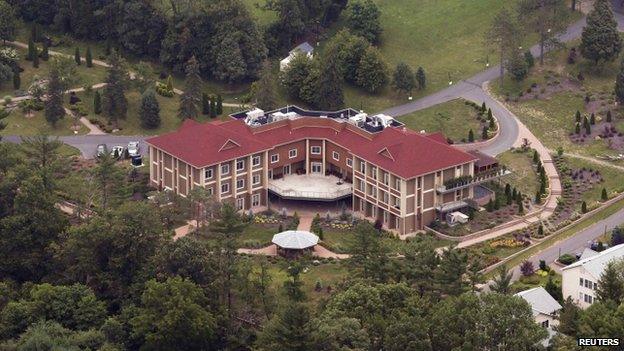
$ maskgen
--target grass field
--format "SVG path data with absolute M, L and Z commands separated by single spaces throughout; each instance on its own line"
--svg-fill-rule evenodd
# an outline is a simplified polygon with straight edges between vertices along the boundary
M 601 200 L 601 195 L 603 187 L 606 188 L 609 193 L 616 192 L 620 193 L 624 191 L 624 178 L 621 171 L 617 168 L 609 167 L 573 157 L 566 157 L 566 163 L 573 169 L 579 169 L 583 168 L 596 170 L 600 172 L 604 182 L 594 185 L 592 189 L 582 194 L 582 200 L 586 201 L 589 206 L 592 202 L 597 202 Z
M 468 138 L 469 129 L 472 129 L 476 138 L 480 137 L 481 131 L 480 123 L 476 120 L 477 114 L 474 108 L 465 104 L 463 99 L 457 99 L 406 115 L 399 118 L 409 128 L 416 131 L 424 130 L 427 132 L 443 132 L 446 137 L 458 142 Z
M 53 135 L 73 135 L 74 133 L 71 128 L 74 122 L 73 118 L 67 115 L 56 124 L 56 127 L 53 127 L 45 120 L 44 111 L 35 111 L 32 117 L 25 117 L 24 113 L 19 109 L 16 109 L 3 121 L 8 125 L 4 130 L 0 131 L 0 135 L 9 135 L 30 136 L 42 134 Z M 78 123 L 80 129 L 78 129 L 78 134 L 86 134 L 88 131 L 82 124 Z
M 501 179 L 503 183 L 509 183 L 512 188 L 515 187 L 524 194 L 534 194 L 539 188 L 539 177 L 533 166 L 532 159 L 532 154 L 525 152 L 507 151 L 497 156 L 501 164 L 506 166 L 512 173 Z

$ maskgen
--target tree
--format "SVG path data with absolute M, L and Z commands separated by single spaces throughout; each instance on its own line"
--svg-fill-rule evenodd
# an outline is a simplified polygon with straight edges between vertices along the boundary
M 37 54 L 37 50 L 36 49 L 35 44 L 32 38 L 30 38 L 28 44 L 28 46 L 26 60 L 31 61 L 33 61 L 36 54 Z
M 49 59 L 49 51 L 48 42 L 44 40 L 42 50 L 40 54 L 41 59 L 44 61 L 48 61 Z
M 439 266 L 435 270 L 433 277 L 437 291 L 443 294 L 457 296 L 469 290 L 468 284 L 464 279 L 465 274 L 467 273 L 468 259 L 467 254 L 453 247 L 449 247 L 442 252 Z
M 356 75 L 357 75 L 356 80 L 357 85 L 363 88 L 370 93 L 374 93 L 379 91 L 386 84 L 388 79 L 387 66 L 383 60 L 379 51 L 372 46 L 369 46 L 362 57 L 357 70 Z
M 367 222 L 363 222 L 358 224 L 354 230 L 354 239 L 350 243 L 352 254 L 349 263 L 356 268 L 358 275 L 364 278 L 379 282 L 385 282 L 387 279 L 387 271 L 389 262 L 387 249 L 380 240 L 379 235 L 373 226 Z
M 219 80 L 231 83 L 243 80 L 246 76 L 246 65 L 242 51 L 233 32 L 229 32 L 223 36 L 220 45 L 221 50 L 216 51 L 215 66 L 213 70 L 214 76 Z
M 47 121 L 55 127 L 57 122 L 65 116 L 65 110 L 63 106 L 63 91 L 59 77 L 58 71 L 53 68 L 50 72 L 49 81 L 47 87 L 47 99 L 45 102 L 45 116 Z
M 586 201 L 583 201 L 581 205 L 581 212 L 583 213 L 587 213 L 588 209 L 587 210 L 587 205 Z
M 127 82 L 127 73 L 124 66 L 124 61 L 115 50 L 113 51 L 109 57 L 109 64 L 105 81 L 106 85 L 103 91 L 103 111 L 104 113 L 112 123 L 117 123 L 118 118 L 125 118 L 127 113 L 128 106 L 128 102 L 126 98 L 125 93 Z
M 380 21 L 380 12 L 376 4 L 370 0 L 359 0 L 350 4 L 347 13 L 347 25 L 351 32 L 366 39 L 372 43 L 378 43 L 382 32 Z
M 201 79 L 199 75 L 199 66 L 194 55 L 187 63 L 186 67 L 185 90 L 180 96 L 180 105 L 178 111 L 179 118 L 183 119 L 196 119 L 199 115 L 199 107 L 201 103 Z
M 559 313 L 559 326 L 557 327 L 557 331 L 564 334 L 569 335 L 576 335 L 578 331 L 578 322 L 580 317 L 581 311 L 579 307 L 573 301 L 571 296 L 569 296 L 563 301 L 562 308 Z
M 514 16 L 507 9 L 503 9 L 493 17 L 493 21 L 486 35 L 486 39 L 489 45 L 496 48 L 500 57 L 500 83 L 502 87 L 504 79 L 504 73 L 505 63 L 511 59 L 513 59 L 516 54 L 522 40 L 521 36 L 523 32 L 520 30 L 519 25 Z
M 533 67 L 534 67 L 535 63 L 534 57 L 530 50 L 526 50 L 524 54 L 524 58 L 527 68 L 530 69 Z
M 16 34 L 17 22 L 17 15 L 14 10 L 12 6 L 4 0 L 0 0 L 0 38 L 3 42 L 10 41 L 14 40 Z
M 623 60 L 620 65 L 620 69 L 616 77 L 616 79 L 614 89 L 616 99 L 620 104 L 624 104 L 624 60 Z M 607 121 L 610 122 L 611 116 L 610 110 L 609 112 L 608 110 Z
M 418 88 L 419 90 L 423 90 L 426 89 L 426 77 L 424 69 L 422 67 L 418 67 L 416 74 L 416 79 L 418 83 Z
M 189 280 L 174 276 L 161 283 L 154 280 L 148 281 L 141 296 L 141 302 L 130 322 L 134 334 L 142 339 L 143 349 L 158 350 L 171 350 L 175 349 L 198 350 L 213 350 L 212 343 L 215 339 L 217 325 L 215 316 L 205 307 L 209 302 L 202 289 Z
M 263 63 L 263 66 L 260 72 L 259 80 L 253 83 L 252 87 L 252 91 L 255 98 L 257 107 L 266 111 L 275 109 L 277 105 L 277 101 L 274 76 L 272 73 L 270 62 L 268 60 Z
M 468 142 L 474 142 L 474 133 L 472 129 L 470 129 L 468 133 Z
M 211 96 L 210 101 L 210 118 L 216 118 L 217 114 L 216 99 L 216 97 L 215 96 Z
M 490 285 L 491 290 L 500 294 L 510 294 L 511 282 L 514 274 L 507 269 L 506 265 L 503 265 L 496 269 L 496 274 L 492 281 Z
M 522 81 L 527 77 L 529 68 L 526 60 L 519 51 L 515 51 L 515 53 L 511 55 L 507 62 L 507 68 L 510 73 L 513 80 L 518 81 Z
M 259 335 L 256 344 L 258 350 L 267 351 L 289 351 L 293 350 L 306 351 L 311 351 L 316 349 L 312 343 L 311 336 L 310 314 L 305 305 L 299 302 L 290 302 L 281 309 L 279 313 L 270 320 Z
M 619 245 L 624 243 L 624 230 L 620 227 L 616 227 L 612 230 L 611 239 L 611 246 Z
M 221 95 L 219 94 L 217 94 L 216 99 L 216 103 L 215 108 L 217 115 L 219 115 L 223 114 L 223 100 Z
M 93 67 L 92 54 L 91 48 L 89 47 L 87 47 L 86 55 L 85 58 L 86 66 L 89 68 Z
M 315 96 L 314 103 L 315 106 L 323 110 L 337 110 L 343 106 L 344 102 L 344 98 L 342 86 L 342 78 L 338 64 L 338 60 L 337 53 L 335 49 L 326 50 L 321 57 L 318 78 L 314 83 Z
M 607 188 L 603 188 L 601 194 L 601 200 L 603 201 L 607 201 L 609 197 L 608 198 L 608 193 L 606 189 Z
M 597 299 L 601 301 L 612 301 L 619 305 L 624 299 L 624 260 L 620 259 L 609 262 L 605 268 L 598 281 L 598 288 L 596 292 Z
M 292 98 L 301 99 L 301 93 L 300 93 L 305 81 L 310 74 L 312 67 L 312 61 L 305 55 L 301 53 L 296 53 L 289 63 L 285 70 L 280 73 L 280 79 L 281 85 L 285 87 L 287 95 Z
M 587 24 L 583 29 L 580 47 L 581 53 L 586 59 L 594 61 L 595 65 L 602 61 L 611 61 L 618 56 L 622 48 L 622 40 L 619 35 L 617 28 L 617 23 L 615 19 L 611 8 L 610 1 L 606 0 L 596 0 L 594 7 L 587 17 Z
M 569 12 L 567 8 L 566 0 L 524 0 L 520 2 L 518 7 L 519 17 L 527 29 L 536 32 L 539 38 L 540 54 L 540 64 L 543 65 L 544 61 L 545 48 L 554 43 L 556 34 L 560 32 L 566 28 Z
M 202 101 L 201 99 L 202 113 L 203 115 L 208 116 L 210 113 L 210 108 L 211 104 L 210 99 L 207 93 L 202 93 Z
M 533 263 L 530 261 L 526 260 L 522 262 L 522 263 L 520 266 L 520 270 L 524 276 L 530 276 L 534 274 L 535 270 Z
M 482 134 L 481 137 L 483 140 L 487 140 L 489 137 L 488 126 L 483 126 L 482 130 Z
M 416 84 L 416 80 L 413 72 L 410 66 L 403 62 L 399 62 L 396 67 L 393 73 L 392 77 L 392 81 L 391 85 L 395 91 L 403 93 L 408 94 L 415 88 Z
M 34 48 L 34 52 L 32 62 L 33 68 L 39 68 L 39 57 L 38 50 L 35 46 Z
M 153 89 L 148 89 L 142 96 L 141 107 L 140 105 L 139 115 L 143 128 L 150 129 L 158 128 L 161 122 L 160 115 L 160 107 Z
M 15 90 L 19 90 L 21 86 L 21 81 L 20 74 L 19 70 L 17 70 L 13 72 L 13 87 Z
M 555 299 L 560 302 L 564 301 L 563 300 L 563 295 L 561 286 L 557 285 L 554 281 L 552 277 L 552 274 L 549 273 L 548 279 L 546 284 L 544 287 L 547 292 Z
M 94 113 L 98 115 L 102 113 L 101 99 L 101 95 L 99 91 L 95 91 L 94 96 L 93 105 Z
M 76 47 L 75 49 L 74 56 L 74 60 L 77 65 L 81 65 L 81 57 L 79 47 Z

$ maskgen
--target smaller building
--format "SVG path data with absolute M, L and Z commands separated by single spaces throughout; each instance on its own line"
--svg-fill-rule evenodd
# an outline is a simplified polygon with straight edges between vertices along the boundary
M 549 345 L 551 338 L 556 334 L 553 328 L 559 324 L 557 317 L 558 312 L 563 308 L 542 286 L 536 288 L 525 290 L 514 295 L 524 299 L 531 306 L 535 322 L 548 330 L 548 337 L 541 342 L 545 347 Z
M 584 255 L 589 257 L 584 258 L 566 267 L 562 268 L 562 289 L 564 298 L 571 297 L 580 308 L 588 308 L 596 299 L 596 291 L 598 288 L 598 282 L 606 266 L 611 261 L 624 258 L 624 243 L 610 248 L 594 255 L 590 254 Z
M 306 253 L 312 252 L 319 241 L 319 236 L 307 231 L 289 230 L 274 235 L 272 241 L 276 245 L 278 254 L 285 257 L 294 258 Z
M 314 49 L 312 45 L 307 42 L 304 42 L 297 46 L 289 52 L 288 56 L 280 61 L 280 71 L 285 70 L 288 66 L 290 62 L 295 56 L 295 55 L 299 53 L 305 55 L 310 59 L 314 58 L 313 57 L 313 53 Z

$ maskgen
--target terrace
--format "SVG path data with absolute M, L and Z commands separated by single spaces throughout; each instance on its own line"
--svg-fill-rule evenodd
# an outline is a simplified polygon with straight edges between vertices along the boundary
M 268 190 L 284 199 L 301 200 L 332 201 L 352 196 L 352 184 L 332 175 L 328 176 L 317 174 L 297 175 L 293 174 L 277 179 L 269 180 Z
M 465 176 L 452 179 L 446 182 L 441 186 L 436 189 L 439 194 L 443 194 L 447 193 L 472 186 L 484 183 L 503 176 L 507 175 L 511 173 L 508 169 L 493 169 L 492 170 L 476 174 L 473 176 Z

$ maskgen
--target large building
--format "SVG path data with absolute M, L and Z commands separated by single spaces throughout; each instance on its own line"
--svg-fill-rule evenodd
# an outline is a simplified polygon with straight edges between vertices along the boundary
M 222 201 L 232 201 L 238 209 L 244 210 L 266 205 L 270 195 L 290 200 L 335 201 L 346 198 L 351 200 L 353 211 L 361 216 L 381 221 L 386 228 L 404 234 L 420 230 L 437 218 L 444 218 L 445 214 L 471 205 L 474 185 L 497 175 L 497 170 L 490 169 L 482 174 L 475 175 L 481 154 L 465 152 L 448 144 L 443 135 L 414 132 L 404 127 L 401 123 L 386 115 L 369 116 L 351 109 L 332 112 L 307 111 L 293 105 L 278 110 L 267 112 L 257 109 L 232 115 L 232 120 L 201 124 L 187 119 L 177 131 L 148 139 L 150 162 L 150 179 L 153 186 L 185 196 L 195 187 L 204 187 Z
M 624 243 L 607 249 L 599 253 L 586 255 L 587 257 L 567 266 L 562 269 L 562 290 L 564 299 L 570 296 L 580 308 L 586 308 L 595 302 L 597 297 L 596 292 L 599 286 L 599 280 L 607 264 L 613 260 L 624 259 Z

